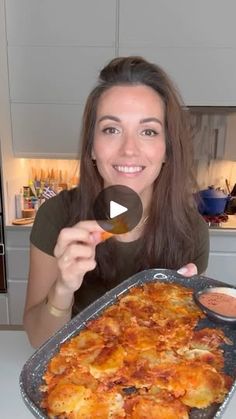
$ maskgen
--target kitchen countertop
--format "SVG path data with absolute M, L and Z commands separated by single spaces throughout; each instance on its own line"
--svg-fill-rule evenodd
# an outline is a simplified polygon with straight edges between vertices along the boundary
M 217 227 L 210 227 L 210 230 L 236 230 L 236 214 L 234 215 L 228 215 L 228 219 L 227 222 L 223 222 Z M 18 230 L 27 229 L 25 230 L 31 229 L 33 224 L 21 225 L 15 225 L 9 224 L 5 226 L 6 230 Z
M 0 394 L 1 410 L 0 415 L 2 419 L 11 419 L 15 418 L 20 419 L 31 419 L 33 416 L 25 405 L 21 397 L 19 387 L 19 375 L 24 364 L 34 351 L 28 342 L 26 335 L 24 331 L 0 330 L 0 386 L 1 390 Z M 235 419 L 236 415 L 236 392 L 231 399 L 223 415 L 223 419 Z
M 208 229 L 213 230 L 232 230 L 236 230 L 236 214 L 234 215 L 228 215 L 228 220 L 225 222 L 221 222 L 219 226 L 215 227 L 212 227 L 212 226 Z

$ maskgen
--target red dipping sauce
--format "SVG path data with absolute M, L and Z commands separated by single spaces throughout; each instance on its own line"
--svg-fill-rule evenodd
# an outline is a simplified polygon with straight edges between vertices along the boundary
M 223 293 L 211 292 L 213 293 L 209 293 L 201 294 L 199 297 L 199 301 L 205 306 L 211 310 L 219 314 L 230 317 L 236 317 L 236 298 Z

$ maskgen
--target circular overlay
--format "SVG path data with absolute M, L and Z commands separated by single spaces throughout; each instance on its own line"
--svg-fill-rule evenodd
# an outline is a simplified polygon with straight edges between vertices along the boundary
M 115 234 L 123 234 L 130 231 L 138 224 L 142 217 L 143 209 L 141 200 L 138 194 L 128 187 L 121 185 L 116 185 L 105 188 L 101 191 L 95 200 L 93 208 L 95 218 L 99 225 L 106 231 Z

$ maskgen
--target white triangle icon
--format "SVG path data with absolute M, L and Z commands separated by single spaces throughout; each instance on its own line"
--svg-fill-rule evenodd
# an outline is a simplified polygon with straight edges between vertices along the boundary
M 111 219 L 121 214 L 126 212 L 127 210 L 128 212 L 128 208 L 125 207 L 121 205 L 114 201 L 110 201 L 110 217 Z

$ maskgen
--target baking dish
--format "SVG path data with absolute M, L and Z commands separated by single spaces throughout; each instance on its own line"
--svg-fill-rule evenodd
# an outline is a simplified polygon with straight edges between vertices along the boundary
M 228 286 L 225 283 L 209 278 L 202 276 L 194 276 L 190 278 L 186 278 L 172 270 L 150 269 L 139 273 L 131 277 L 103 296 L 75 317 L 36 351 L 26 363 L 23 368 L 20 375 L 20 388 L 21 394 L 26 405 L 36 418 L 47 418 L 46 414 L 40 406 L 41 395 L 40 386 L 43 382 L 43 375 L 49 361 L 54 354 L 57 353 L 61 344 L 75 335 L 85 327 L 87 322 L 92 319 L 99 316 L 105 308 L 116 302 L 118 297 L 124 294 L 132 287 L 141 285 L 148 282 L 157 281 L 168 283 L 178 283 L 194 290 L 200 290 L 210 286 Z M 219 328 L 224 331 L 225 335 L 233 342 L 233 346 L 223 345 L 225 365 L 224 371 L 233 377 L 234 382 L 223 403 L 219 405 L 213 405 L 206 409 L 192 409 L 190 415 L 191 419 L 203 419 L 221 418 L 226 406 L 235 390 L 235 376 L 234 365 L 236 365 L 236 330 L 227 327 L 223 325 L 217 325 L 207 318 L 199 322 L 198 328 L 205 327 L 210 327 Z

